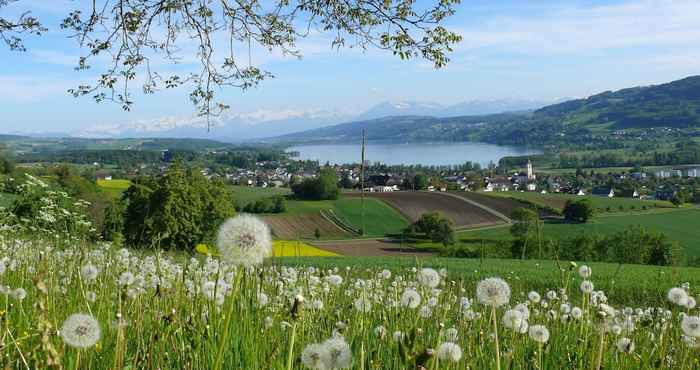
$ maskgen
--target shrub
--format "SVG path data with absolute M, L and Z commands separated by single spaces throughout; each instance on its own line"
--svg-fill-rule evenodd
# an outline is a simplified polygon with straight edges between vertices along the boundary
M 584 223 L 594 216 L 594 209 L 592 203 L 590 199 L 579 199 L 574 201 L 567 200 L 564 210 L 564 216 L 566 220 L 571 221 Z

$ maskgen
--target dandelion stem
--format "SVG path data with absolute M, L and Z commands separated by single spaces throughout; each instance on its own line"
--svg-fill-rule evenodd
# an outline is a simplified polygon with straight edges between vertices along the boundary
M 497 325 L 496 307 L 495 305 L 491 305 L 492 309 L 492 320 L 495 339 L 496 357 L 496 366 L 497 370 L 500 370 L 500 350 Z
M 595 370 L 599 370 L 601 369 L 603 353 L 605 341 L 605 326 L 601 324 L 600 338 L 598 351 Z
M 227 311 L 224 325 L 223 329 L 223 336 L 221 339 L 214 366 L 212 369 L 216 370 L 220 370 L 222 365 L 224 351 L 226 346 L 226 343 L 228 338 L 231 319 L 233 315 L 233 310 L 236 303 L 236 299 L 240 288 L 243 271 L 243 269 L 239 268 L 236 273 L 236 278 L 233 293 L 229 301 L 228 311 Z
M 293 365 L 294 352 L 294 348 L 296 333 L 297 322 L 295 321 L 292 325 L 292 329 L 289 346 L 287 360 L 287 370 L 291 370 Z

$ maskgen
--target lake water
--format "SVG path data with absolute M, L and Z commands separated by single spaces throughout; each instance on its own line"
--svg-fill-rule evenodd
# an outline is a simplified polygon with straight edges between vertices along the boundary
M 490 161 L 497 163 L 502 157 L 535 154 L 542 154 L 540 150 L 522 147 L 497 145 L 473 142 L 463 142 L 459 143 L 408 143 L 404 144 L 388 143 L 367 143 L 365 159 L 371 163 L 380 162 L 389 165 L 451 165 L 462 164 L 468 161 L 479 163 L 483 166 L 487 166 Z M 295 151 L 300 153 L 297 159 L 308 160 L 317 160 L 322 164 L 328 162 L 332 164 L 361 163 L 361 144 L 325 144 L 323 145 L 302 145 L 289 148 L 288 151 Z

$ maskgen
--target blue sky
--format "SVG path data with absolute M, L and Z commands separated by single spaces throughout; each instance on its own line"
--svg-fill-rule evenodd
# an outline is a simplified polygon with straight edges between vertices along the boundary
M 605 90 L 664 82 L 700 73 L 700 21 L 700 1 L 520 1 L 464 1 L 446 25 L 465 38 L 452 55 L 450 65 L 436 72 L 428 62 L 417 60 L 404 61 L 381 51 L 333 50 L 327 36 L 317 35 L 298 43 L 304 56 L 301 60 L 269 54 L 260 50 L 253 51 L 253 62 L 272 72 L 276 77 L 245 93 L 232 88 L 222 92 L 222 100 L 231 105 L 233 112 L 266 112 L 320 110 L 358 112 L 384 100 L 415 100 L 449 104 L 472 99 L 529 98 L 538 100 L 585 96 Z M 89 83 L 97 71 L 77 72 L 72 69 L 80 54 L 75 42 L 59 29 L 60 20 L 76 2 L 65 0 L 21 0 L 5 12 L 11 13 L 28 9 L 41 18 L 51 31 L 43 37 L 27 39 L 28 52 L 19 54 L 0 46 L 0 132 L 68 132 L 103 125 L 193 116 L 194 109 L 183 89 L 146 96 L 135 90 L 136 105 L 131 112 L 122 112 L 118 105 L 107 103 L 97 104 L 88 98 L 69 97 L 65 90 L 81 83 Z M 187 64 L 178 67 L 162 66 L 167 70 L 187 68 Z

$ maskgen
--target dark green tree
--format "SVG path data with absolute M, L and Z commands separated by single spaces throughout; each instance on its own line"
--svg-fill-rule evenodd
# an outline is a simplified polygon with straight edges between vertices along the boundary
M 593 217 L 594 213 L 594 208 L 590 199 L 584 198 L 582 199 L 578 199 L 574 201 L 570 200 L 567 200 L 563 211 L 565 219 L 569 221 L 584 223 Z
M 430 180 L 429 179 L 426 175 L 422 174 L 416 174 L 413 179 L 413 186 L 415 190 L 423 190 L 427 189 Z

